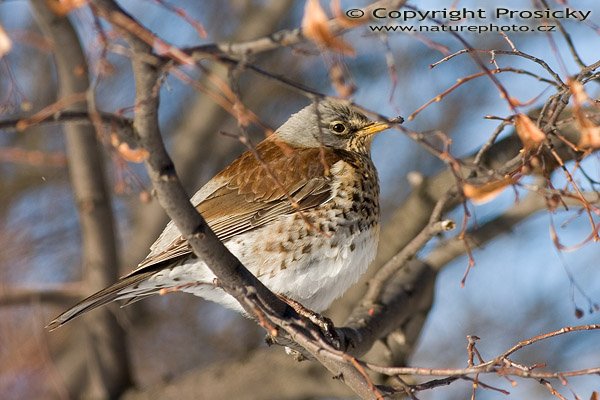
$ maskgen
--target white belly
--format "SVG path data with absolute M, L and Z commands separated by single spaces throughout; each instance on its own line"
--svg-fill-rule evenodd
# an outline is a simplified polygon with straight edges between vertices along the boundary
M 377 229 L 372 229 L 353 236 L 328 238 L 324 236 L 315 246 L 313 242 L 313 250 L 284 269 L 272 267 L 279 266 L 281 260 L 277 259 L 277 253 L 265 258 L 265 252 L 258 253 L 262 264 L 257 266 L 256 252 L 246 243 L 261 243 L 260 230 L 256 231 L 256 237 L 245 236 L 245 243 L 231 241 L 225 244 L 234 255 L 255 274 L 259 271 L 258 278 L 275 293 L 283 294 L 299 302 L 309 309 L 319 312 L 325 310 L 334 300 L 342 295 L 365 272 L 376 253 L 379 233 Z M 161 271 L 149 279 L 148 284 L 167 287 L 180 285 L 181 290 L 221 304 L 239 312 L 244 312 L 238 302 L 222 290 L 212 286 L 215 276 L 202 261 L 193 260 L 169 270 Z M 259 273 L 270 263 L 270 273 Z M 197 282 L 198 285 L 184 287 L 187 282 Z M 334 248 L 330 247 L 333 241 L 337 244 Z
M 313 260 L 307 268 L 289 268 L 280 271 L 274 276 L 268 276 L 261 279 L 272 291 L 286 295 L 302 303 L 305 307 L 318 312 L 325 310 L 336 299 L 342 295 L 353 284 L 357 282 L 360 277 L 367 269 L 376 254 L 378 238 L 378 232 L 369 231 L 358 234 L 353 238 L 348 237 L 340 246 L 339 250 L 332 250 L 325 239 L 322 248 L 317 250 L 312 254 Z

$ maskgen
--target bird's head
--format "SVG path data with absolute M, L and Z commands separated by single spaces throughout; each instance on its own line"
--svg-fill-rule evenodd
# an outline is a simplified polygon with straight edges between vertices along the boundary
M 323 146 L 329 148 L 369 154 L 370 145 L 375 134 L 389 128 L 390 124 L 372 121 L 362 113 L 354 108 L 341 101 L 323 100 L 306 107 L 291 116 L 276 132 L 278 136 L 286 142 L 292 145 L 311 148 Z

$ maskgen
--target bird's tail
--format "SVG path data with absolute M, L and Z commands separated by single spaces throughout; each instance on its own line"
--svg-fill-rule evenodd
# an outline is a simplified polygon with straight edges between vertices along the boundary
M 122 278 L 114 284 L 93 294 L 61 314 L 53 320 L 47 326 L 48 329 L 53 330 L 86 312 L 116 300 L 126 299 L 130 299 L 129 304 L 139 299 L 158 292 L 160 288 L 150 287 L 140 287 L 140 284 L 145 281 L 157 271 L 147 271 L 128 276 Z

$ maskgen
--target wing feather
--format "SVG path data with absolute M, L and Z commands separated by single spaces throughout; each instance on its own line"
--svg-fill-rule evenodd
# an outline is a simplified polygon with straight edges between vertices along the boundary
M 237 235 L 259 228 L 285 215 L 319 206 L 331 199 L 331 181 L 330 170 L 333 165 L 340 160 L 340 156 L 331 150 L 315 148 L 294 148 L 279 142 L 273 136 L 258 145 L 256 149 L 258 156 L 248 151 L 210 181 L 199 193 L 209 186 L 214 189 L 200 200 L 196 207 L 216 234 L 222 241 L 226 241 Z M 155 243 L 151 253 L 128 277 L 151 269 L 158 264 L 163 268 L 166 261 L 183 257 L 192 253 L 186 240 L 179 235 L 166 246 Z M 298 204 L 298 209 L 293 207 L 290 198 Z M 315 163 L 315 158 L 322 162 Z

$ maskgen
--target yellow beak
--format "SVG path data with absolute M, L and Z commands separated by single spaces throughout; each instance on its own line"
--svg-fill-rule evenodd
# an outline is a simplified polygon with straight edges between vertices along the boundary
M 391 127 L 388 123 L 380 122 L 375 122 L 360 130 L 359 134 L 367 135 L 369 136 L 385 130 Z

